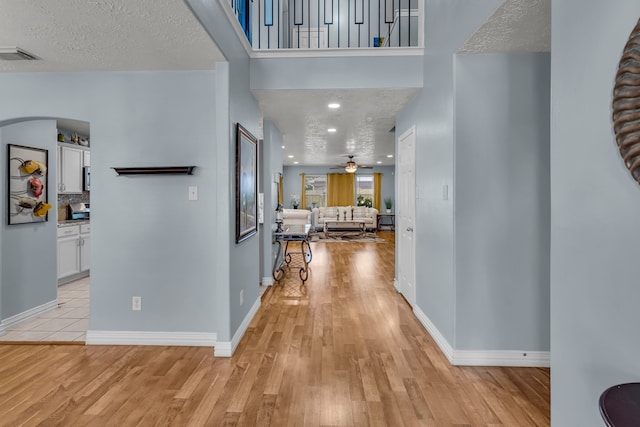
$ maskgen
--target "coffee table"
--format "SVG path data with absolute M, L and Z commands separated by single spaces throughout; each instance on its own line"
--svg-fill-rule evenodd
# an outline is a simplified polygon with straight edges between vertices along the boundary
M 324 227 L 324 232 L 327 237 L 336 236 L 341 236 L 347 234 L 359 233 L 356 235 L 364 235 L 365 229 L 365 220 L 361 219 L 353 219 L 349 220 L 325 220 Z

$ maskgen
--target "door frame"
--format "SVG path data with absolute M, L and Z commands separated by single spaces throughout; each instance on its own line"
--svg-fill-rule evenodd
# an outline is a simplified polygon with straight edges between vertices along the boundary
M 417 286 L 416 279 L 416 213 L 415 198 L 414 198 L 412 218 L 413 218 L 413 228 L 412 251 L 413 255 L 412 270 L 413 285 L 411 291 L 411 295 L 406 295 L 402 288 L 400 270 L 402 262 L 402 256 L 404 256 L 401 249 L 402 245 L 402 235 L 404 225 L 402 219 L 402 212 L 396 212 L 397 219 L 396 248 L 396 279 L 394 284 L 396 289 L 413 308 L 416 304 L 416 290 Z M 402 141 L 413 135 L 413 152 L 411 156 L 414 162 L 413 173 L 413 184 L 415 189 L 416 183 L 415 177 L 416 171 L 415 155 L 417 139 L 416 136 L 416 128 L 415 124 L 411 126 L 398 137 L 396 146 L 397 150 L 396 161 L 396 175 L 395 192 L 397 201 L 401 193 L 400 188 L 402 173 L 402 166 L 400 161 L 401 141 Z M 401 202 L 396 205 L 401 209 L 402 204 Z

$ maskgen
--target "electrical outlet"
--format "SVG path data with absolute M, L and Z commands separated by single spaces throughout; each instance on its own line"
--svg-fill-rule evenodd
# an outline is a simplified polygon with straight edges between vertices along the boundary
M 244 302 L 244 290 L 241 290 L 240 293 L 240 306 L 242 306 Z
M 141 309 L 141 297 L 139 296 L 133 296 L 132 299 L 132 310 L 135 311 L 140 311 Z

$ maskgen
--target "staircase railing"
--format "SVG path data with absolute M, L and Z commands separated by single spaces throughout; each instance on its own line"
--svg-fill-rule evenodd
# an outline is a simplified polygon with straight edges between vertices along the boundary
M 424 0 L 228 0 L 254 50 L 289 49 L 326 49 L 388 47 L 422 47 L 422 30 L 421 20 L 424 6 Z

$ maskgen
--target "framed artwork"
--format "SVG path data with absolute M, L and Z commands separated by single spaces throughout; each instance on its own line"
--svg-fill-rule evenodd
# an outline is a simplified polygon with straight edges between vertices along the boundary
M 257 233 L 257 187 L 257 139 L 246 130 L 239 122 L 236 126 L 236 244 L 246 239 Z
M 48 210 L 52 207 L 48 202 L 48 177 L 47 173 L 48 163 L 48 150 L 9 144 L 8 149 L 8 204 L 8 225 L 44 222 L 48 220 Z

